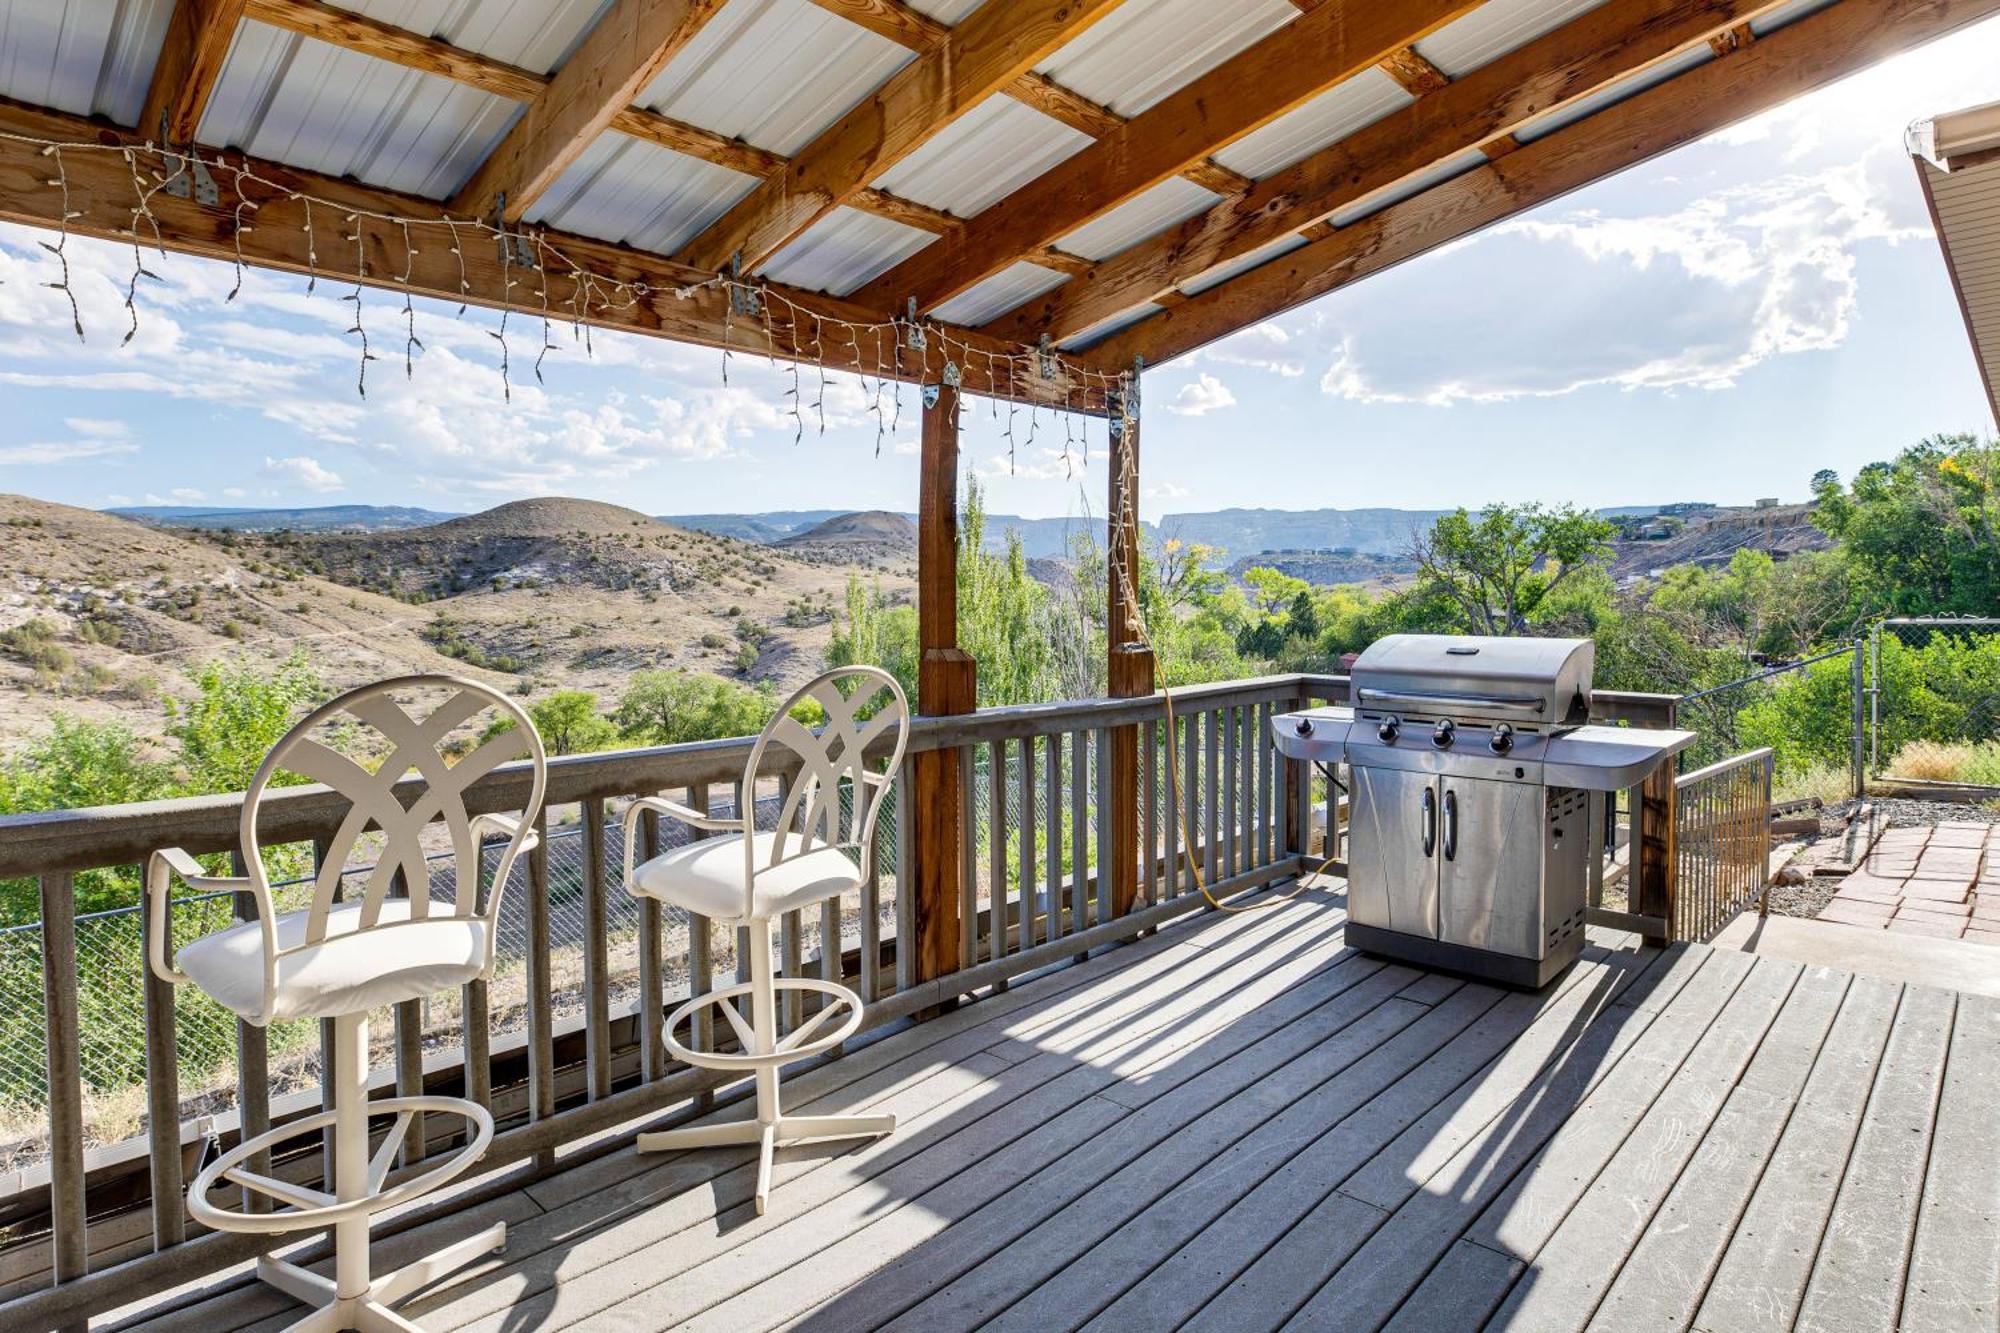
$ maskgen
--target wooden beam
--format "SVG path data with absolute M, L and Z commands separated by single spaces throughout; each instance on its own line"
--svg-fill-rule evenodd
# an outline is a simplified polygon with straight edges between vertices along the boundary
M 957 644 L 957 562 L 958 528 L 956 504 L 960 394 L 954 385 L 926 385 L 922 412 L 918 519 L 919 711 L 928 716 L 965 714 L 976 710 L 976 663 Z M 964 857 L 961 839 L 963 803 L 971 796 L 962 783 L 960 755 L 956 748 L 923 751 L 911 757 L 911 789 L 913 881 L 912 919 L 915 980 L 926 981 L 955 970 L 959 964 Z
M 263 205 L 239 240 L 246 263 L 296 273 L 312 271 L 301 206 L 285 197 L 288 191 L 303 191 L 357 215 L 351 224 L 317 209 L 319 274 L 353 278 L 353 244 L 336 242 L 336 230 L 360 234 L 368 285 L 400 294 L 405 263 L 409 269 L 408 291 L 439 299 L 540 315 L 540 281 L 517 264 L 505 270 L 491 237 L 464 231 L 456 257 L 442 225 L 412 226 L 417 254 L 406 255 L 401 227 L 373 215 L 444 220 L 441 204 L 244 156 L 203 150 L 224 196 L 215 208 L 156 191 L 149 202 L 165 248 L 231 263 L 235 257 L 233 164 L 243 164 L 276 188 L 245 184 L 247 194 Z M 546 240 L 558 253 L 595 275 L 646 285 L 649 294 L 632 301 L 613 300 L 588 312 L 587 322 L 595 326 L 811 362 L 818 346 L 832 369 L 844 368 L 850 349 L 845 340 L 815 339 L 807 319 L 795 333 L 784 316 L 783 301 L 830 319 L 886 326 L 889 314 L 816 293 L 773 284 L 778 316 L 769 321 L 730 312 L 725 294 L 710 286 L 681 299 L 674 292 L 712 277 L 661 256 L 579 236 L 549 232 Z M 61 194 L 48 183 L 55 171 L 38 142 L 144 145 L 143 137 L 69 115 L 0 104 L 0 132 L 28 139 L 0 138 L 0 219 L 51 229 L 62 224 Z M 953 326 L 938 331 L 971 350 L 946 350 L 936 333 L 923 353 L 906 347 L 894 368 L 893 337 L 884 329 L 882 372 L 912 381 L 941 375 L 947 359 L 959 361 L 967 391 L 1071 404 L 1082 410 L 1102 410 L 1102 392 L 1093 384 L 1041 378 L 1024 348 Z M 119 153 L 75 151 L 60 159 L 76 216 L 68 229 L 128 245 L 133 182 Z M 551 306 L 565 317 L 570 286 L 563 265 L 551 263 Z M 874 361 L 874 339 L 863 334 L 863 353 Z
M 825 214 L 838 207 L 984 98 L 1005 88 L 1041 60 L 1114 8 L 1118 0 L 989 0 L 940 45 L 918 56 L 805 148 L 779 176 L 765 182 L 684 247 L 677 258 L 698 267 L 720 271 L 735 261 L 748 273 Z
M 549 82 L 548 76 L 500 61 L 429 36 L 317 0 L 246 0 L 244 11 L 246 18 L 345 49 L 439 76 L 521 103 L 537 100 Z
M 988 324 L 990 330 L 1032 342 L 1045 333 L 1059 341 L 1073 337 L 1212 268 L 1244 258 L 1326 219 L 1328 214 L 1472 149 L 1498 144 L 1503 154 L 1514 146 L 1511 130 L 1772 7 L 1772 0 L 1612 0 L 1257 183 L 1251 190 L 1104 261 L 1089 283 L 1069 283 Z
M 1475 6 L 1476 0 L 1334 0 L 1266 37 L 1185 86 L 1089 148 L 1064 161 L 978 215 L 963 231 L 924 248 L 866 286 L 869 301 L 899 305 L 913 296 L 920 309 L 931 309 L 991 276 L 1030 251 L 1047 244 L 1178 173 Z
M 1092 349 L 1103 365 L 1126 365 L 1136 356 L 1154 366 L 1367 276 L 1683 145 L 1913 47 L 2000 11 L 2000 0 L 1842 0 L 1742 47 L 1374 214 L 1114 335 Z
M 1155 691 L 1155 660 L 1137 615 L 1136 596 L 1141 572 L 1137 502 L 1139 495 L 1139 424 L 1137 412 L 1112 415 L 1107 484 L 1106 608 L 1107 686 L 1111 697 L 1144 697 Z M 1114 914 L 1121 916 L 1132 910 L 1138 890 L 1141 835 L 1138 728 L 1122 727 L 1109 731 L 1111 851 L 1111 901 Z
M 949 32 L 949 26 L 898 0 L 812 0 L 816 5 L 907 49 L 920 52 L 941 44 Z
M 1380 68 L 1414 97 L 1421 98 L 1441 90 L 1450 83 L 1449 77 L 1413 47 L 1402 47 L 1378 64 Z
M 591 30 L 498 146 L 453 199 L 452 210 L 462 215 L 485 218 L 501 210 L 509 221 L 518 219 L 639 94 L 722 6 L 724 0 L 618 0 Z
M 245 7 L 244 0 L 176 0 L 141 111 L 140 133 L 157 142 L 183 146 L 193 143 L 204 110 L 212 95 Z

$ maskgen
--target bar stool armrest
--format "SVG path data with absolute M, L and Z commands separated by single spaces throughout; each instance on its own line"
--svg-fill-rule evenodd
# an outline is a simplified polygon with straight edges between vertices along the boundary
M 209 875 L 195 859 L 179 847 L 154 850 L 147 859 L 146 890 L 151 925 L 148 960 L 154 974 L 173 985 L 188 983 L 190 979 L 167 961 L 171 954 L 169 911 L 172 876 L 177 875 L 192 889 L 199 891 L 238 890 L 250 887 L 251 881 L 242 877 Z

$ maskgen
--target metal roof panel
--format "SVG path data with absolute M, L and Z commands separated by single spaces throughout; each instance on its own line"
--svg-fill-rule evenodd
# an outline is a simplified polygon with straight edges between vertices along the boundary
M 1310 243 L 1306 237 L 1296 234 L 1292 234 L 1215 267 L 1177 284 L 1179 290 L 1192 297 Z
M 979 103 L 871 183 L 891 193 L 963 217 L 972 216 L 1093 142 L 1090 137 L 1007 97 L 990 97 Z
M 1256 180 L 1266 177 L 1416 100 L 1381 69 L 1369 69 L 1339 84 L 1213 155 L 1217 163 Z
M 1286 0 L 1151 0 L 1121 5 L 1054 53 L 1037 69 L 1065 87 L 1129 117 L 1138 114 L 1273 31 L 1299 18 L 1300 11 Z
M 661 113 L 783 155 L 795 154 L 869 95 L 913 55 L 909 51 L 806 0 L 730 0 L 640 95 L 640 103 Z
M 842 206 L 815 223 L 761 268 L 761 275 L 777 283 L 845 296 L 931 242 L 933 235 L 909 225 Z
M 1530 41 L 1574 17 L 1599 6 L 1605 0 L 1489 0 L 1416 43 L 1414 49 L 1455 79 Z
M 1060 238 L 1056 243 L 1058 248 L 1094 261 L 1105 259 L 1219 202 L 1222 196 L 1182 178 L 1169 178 Z
M 327 0 L 335 6 L 427 36 L 437 36 L 457 47 L 541 73 L 550 73 L 562 63 L 614 0 Z
M 0 0 L 0 96 L 81 115 L 101 114 L 128 126 L 137 120 L 173 5 L 169 0 Z
M 371 185 L 437 198 L 446 198 L 466 180 L 521 113 L 519 104 L 447 80 L 256 23 L 241 25 L 197 133 L 201 142 L 229 146 L 304 169 L 352 177 Z
M 1025 262 L 1016 262 L 938 307 L 933 313 L 939 321 L 964 325 L 982 324 L 1050 290 L 1068 280 L 1068 275 Z
M 661 253 L 672 253 L 756 186 L 756 178 L 612 132 L 599 136 L 529 211 L 527 221 Z

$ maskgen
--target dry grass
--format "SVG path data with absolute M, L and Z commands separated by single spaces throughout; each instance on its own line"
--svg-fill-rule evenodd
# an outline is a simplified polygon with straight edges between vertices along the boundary
M 1852 794 L 1852 775 L 1845 766 L 1820 766 L 1787 775 L 1781 772 L 1774 785 L 1773 800 L 1778 802 L 1816 798 L 1829 805 L 1847 800 Z
M 2000 786 L 2000 740 L 1982 742 L 1946 742 L 1916 741 L 1906 744 L 1894 757 L 1889 767 L 1891 775 L 1925 781 L 1952 782 Z

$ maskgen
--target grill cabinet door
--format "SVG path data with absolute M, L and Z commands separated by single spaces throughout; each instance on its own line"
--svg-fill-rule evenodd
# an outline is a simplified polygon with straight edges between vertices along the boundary
M 1537 784 L 1446 778 L 1441 785 L 1439 938 L 1448 942 L 1522 957 L 1541 958 L 1543 946 L 1543 912 L 1541 870 L 1544 833 L 1545 789 Z
M 1348 909 L 1353 922 L 1436 939 L 1438 867 L 1434 846 L 1426 847 L 1426 827 L 1435 843 L 1438 792 L 1431 775 L 1356 764 L 1351 770 Z

